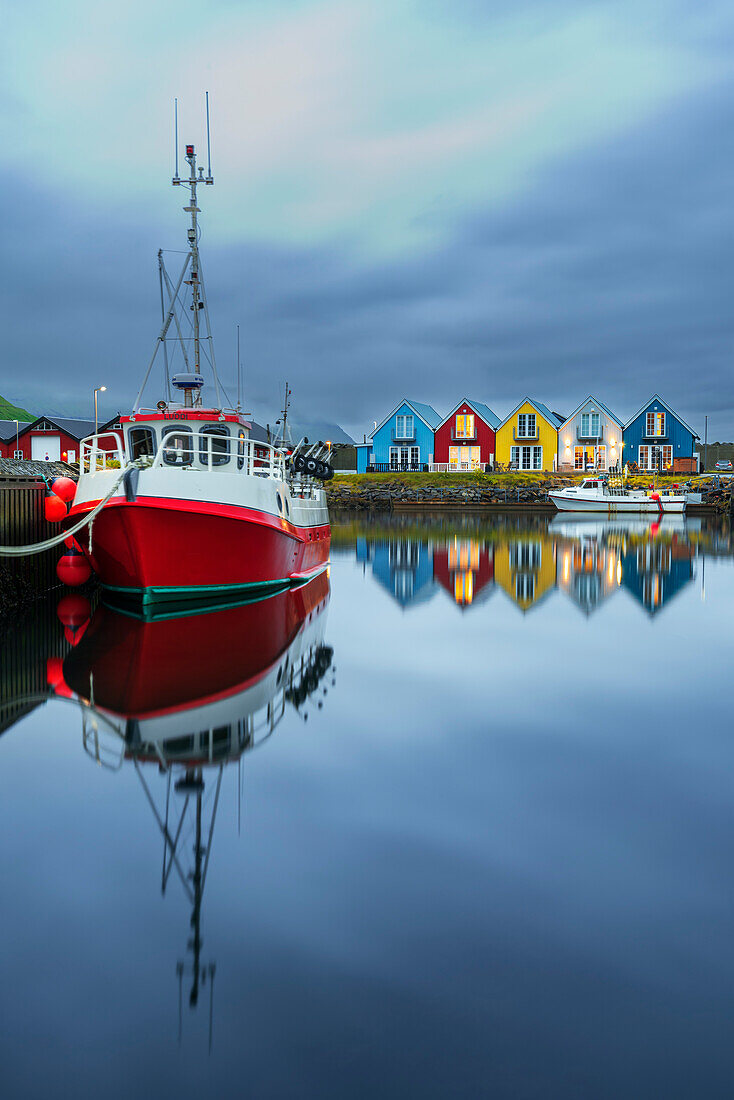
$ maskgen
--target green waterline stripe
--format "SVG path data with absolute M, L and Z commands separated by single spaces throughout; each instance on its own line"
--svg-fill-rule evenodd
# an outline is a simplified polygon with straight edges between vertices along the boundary
M 205 610 L 214 610 L 212 598 L 231 596 L 243 593 L 245 603 L 249 592 L 253 601 L 289 587 L 299 587 L 314 579 L 326 569 L 328 563 L 324 563 L 323 568 L 305 577 L 291 578 L 280 578 L 268 581 L 220 585 L 175 586 L 165 587 L 153 586 L 144 588 L 108 585 L 103 583 L 103 589 L 111 593 L 118 593 L 129 601 L 141 603 L 144 607 L 153 604 L 178 602 L 182 603 L 193 600 L 206 605 Z M 218 606 L 233 606 L 234 601 L 228 600 Z

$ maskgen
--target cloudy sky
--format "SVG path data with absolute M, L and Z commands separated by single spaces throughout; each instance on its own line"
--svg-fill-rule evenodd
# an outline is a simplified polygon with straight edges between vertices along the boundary
M 34 409 L 89 415 L 93 386 L 107 384 L 105 412 L 129 407 L 150 355 L 160 318 L 156 252 L 185 245 L 184 194 L 172 188 L 172 97 L 179 96 L 181 140 L 204 146 L 203 93 L 211 92 L 214 186 L 202 193 L 202 249 L 220 373 L 234 391 L 236 327 L 240 323 L 247 407 L 270 419 L 285 378 L 292 383 L 296 415 L 334 420 L 358 438 L 406 394 L 445 413 L 466 393 L 505 415 L 527 393 L 568 414 L 593 390 L 623 417 L 631 416 L 655 389 L 700 432 L 709 413 L 709 439 L 734 439 L 734 240 L 734 5 L 716 0 L 537 0 L 373 0 L 174 3 L 29 0 L 6 7 L 0 55 L 4 276 L 0 394 Z M 160 375 L 145 396 L 159 398 Z

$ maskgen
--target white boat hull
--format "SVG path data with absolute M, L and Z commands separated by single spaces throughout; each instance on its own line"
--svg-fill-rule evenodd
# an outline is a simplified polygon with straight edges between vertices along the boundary
M 579 493 L 573 496 L 550 492 L 548 497 L 559 511 L 582 512 L 599 512 L 616 515 L 622 513 L 648 514 L 653 515 L 681 513 L 685 512 L 686 502 L 685 497 L 661 497 L 659 501 L 648 497 L 597 496 L 585 497 Z

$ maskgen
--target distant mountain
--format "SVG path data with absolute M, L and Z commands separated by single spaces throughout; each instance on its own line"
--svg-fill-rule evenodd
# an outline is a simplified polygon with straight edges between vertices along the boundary
M 337 424 L 318 420 L 301 420 L 291 422 L 291 431 L 294 443 L 298 442 L 301 437 L 306 436 L 310 441 L 315 442 L 319 440 L 335 443 L 344 443 L 353 444 L 354 440 Z
M 12 420 L 17 419 L 22 422 L 33 422 L 37 416 L 20 407 L 15 406 L 0 394 L 0 420 Z
M 294 445 L 304 436 L 312 442 L 322 441 L 336 443 L 354 444 L 354 440 L 337 424 L 332 422 L 289 417 L 288 426 Z M 274 415 L 271 420 L 264 416 L 261 410 L 256 410 L 254 414 L 257 422 L 261 425 L 269 424 L 272 435 L 276 435 L 280 430 L 280 425 L 275 422 L 279 417 L 280 413 Z

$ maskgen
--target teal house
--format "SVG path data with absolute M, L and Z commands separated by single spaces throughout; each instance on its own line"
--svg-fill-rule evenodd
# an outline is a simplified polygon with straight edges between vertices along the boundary
M 423 471 L 434 459 L 434 432 L 442 420 L 439 414 L 429 405 L 405 399 L 375 428 L 370 441 L 357 445 L 357 472 Z

